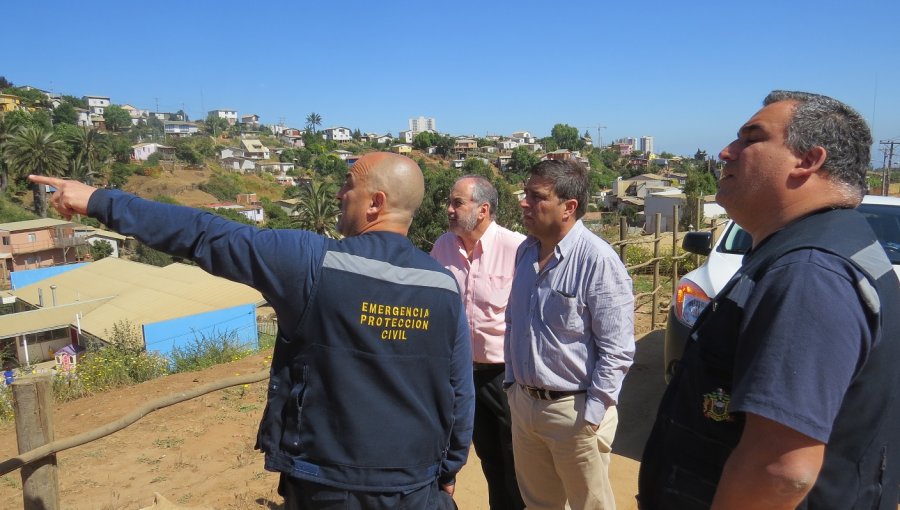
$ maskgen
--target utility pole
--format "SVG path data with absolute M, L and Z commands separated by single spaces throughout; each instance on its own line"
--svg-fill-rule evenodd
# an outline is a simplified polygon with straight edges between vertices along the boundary
M 598 147 L 603 148 L 602 138 L 601 129 L 606 129 L 607 127 L 602 125 L 598 125 L 597 127 L 598 137 L 598 143 L 599 143 Z
M 885 154 L 882 175 L 882 185 L 881 196 L 888 196 L 890 188 L 890 173 L 892 165 L 892 160 L 894 152 L 894 146 L 900 144 L 900 142 L 892 140 L 883 140 L 878 143 L 887 147 L 880 150 Z

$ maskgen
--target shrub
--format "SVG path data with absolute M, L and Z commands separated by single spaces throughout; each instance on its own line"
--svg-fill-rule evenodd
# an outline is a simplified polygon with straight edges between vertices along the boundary
M 234 332 L 208 337 L 202 334 L 194 338 L 187 346 L 174 348 L 172 352 L 171 368 L 173 372 L 183 372 L 201 370 L 219 364 L 231 362 L 245 357 L 253 353 L 253 349 L 249 346 L 241 343 Z

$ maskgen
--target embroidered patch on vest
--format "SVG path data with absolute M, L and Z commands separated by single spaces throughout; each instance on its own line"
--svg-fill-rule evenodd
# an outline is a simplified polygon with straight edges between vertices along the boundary
M 704 395 L 703 404 L 703 415 L 707 418 L 719 422 L 725 421 L 729 422 L 733 421 L 733 417 L 729 414 L 729 405 L 731 397 L 720 388 L 715 391 Z

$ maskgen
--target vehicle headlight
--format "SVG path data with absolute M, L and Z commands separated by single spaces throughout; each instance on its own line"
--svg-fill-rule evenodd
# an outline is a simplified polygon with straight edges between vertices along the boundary
M 703 290 L 695 283 L 687 279 L 682 279 L 677 287 L 674 298 L 674 307 L 675 317 L 687 326 L 693 326 L 699 316 L 711 300 Z

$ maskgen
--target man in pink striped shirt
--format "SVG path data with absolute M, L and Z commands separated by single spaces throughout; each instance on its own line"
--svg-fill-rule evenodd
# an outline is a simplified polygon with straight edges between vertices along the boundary
M 505 371 L 504 352 L 505 314 L 514 270 L 516 250 L 526 236 L 496 225 L 494 218 L 498 205 L 498 193 L 485 177 L 466 175 L 457 180 L 451 191 L 447 210 L 450 229 L 435 242 L 431 255 L 454 275 L 460 287 L 460 294 L 468 320 L 473 350 L 473 375 L 476 392 L 476 404 L 473 443 L 488 484 L 490 510 L 520 510 L 524 508 L 516 480 L 512 448 L 510 413 L 506 393 L 501 387 Z

